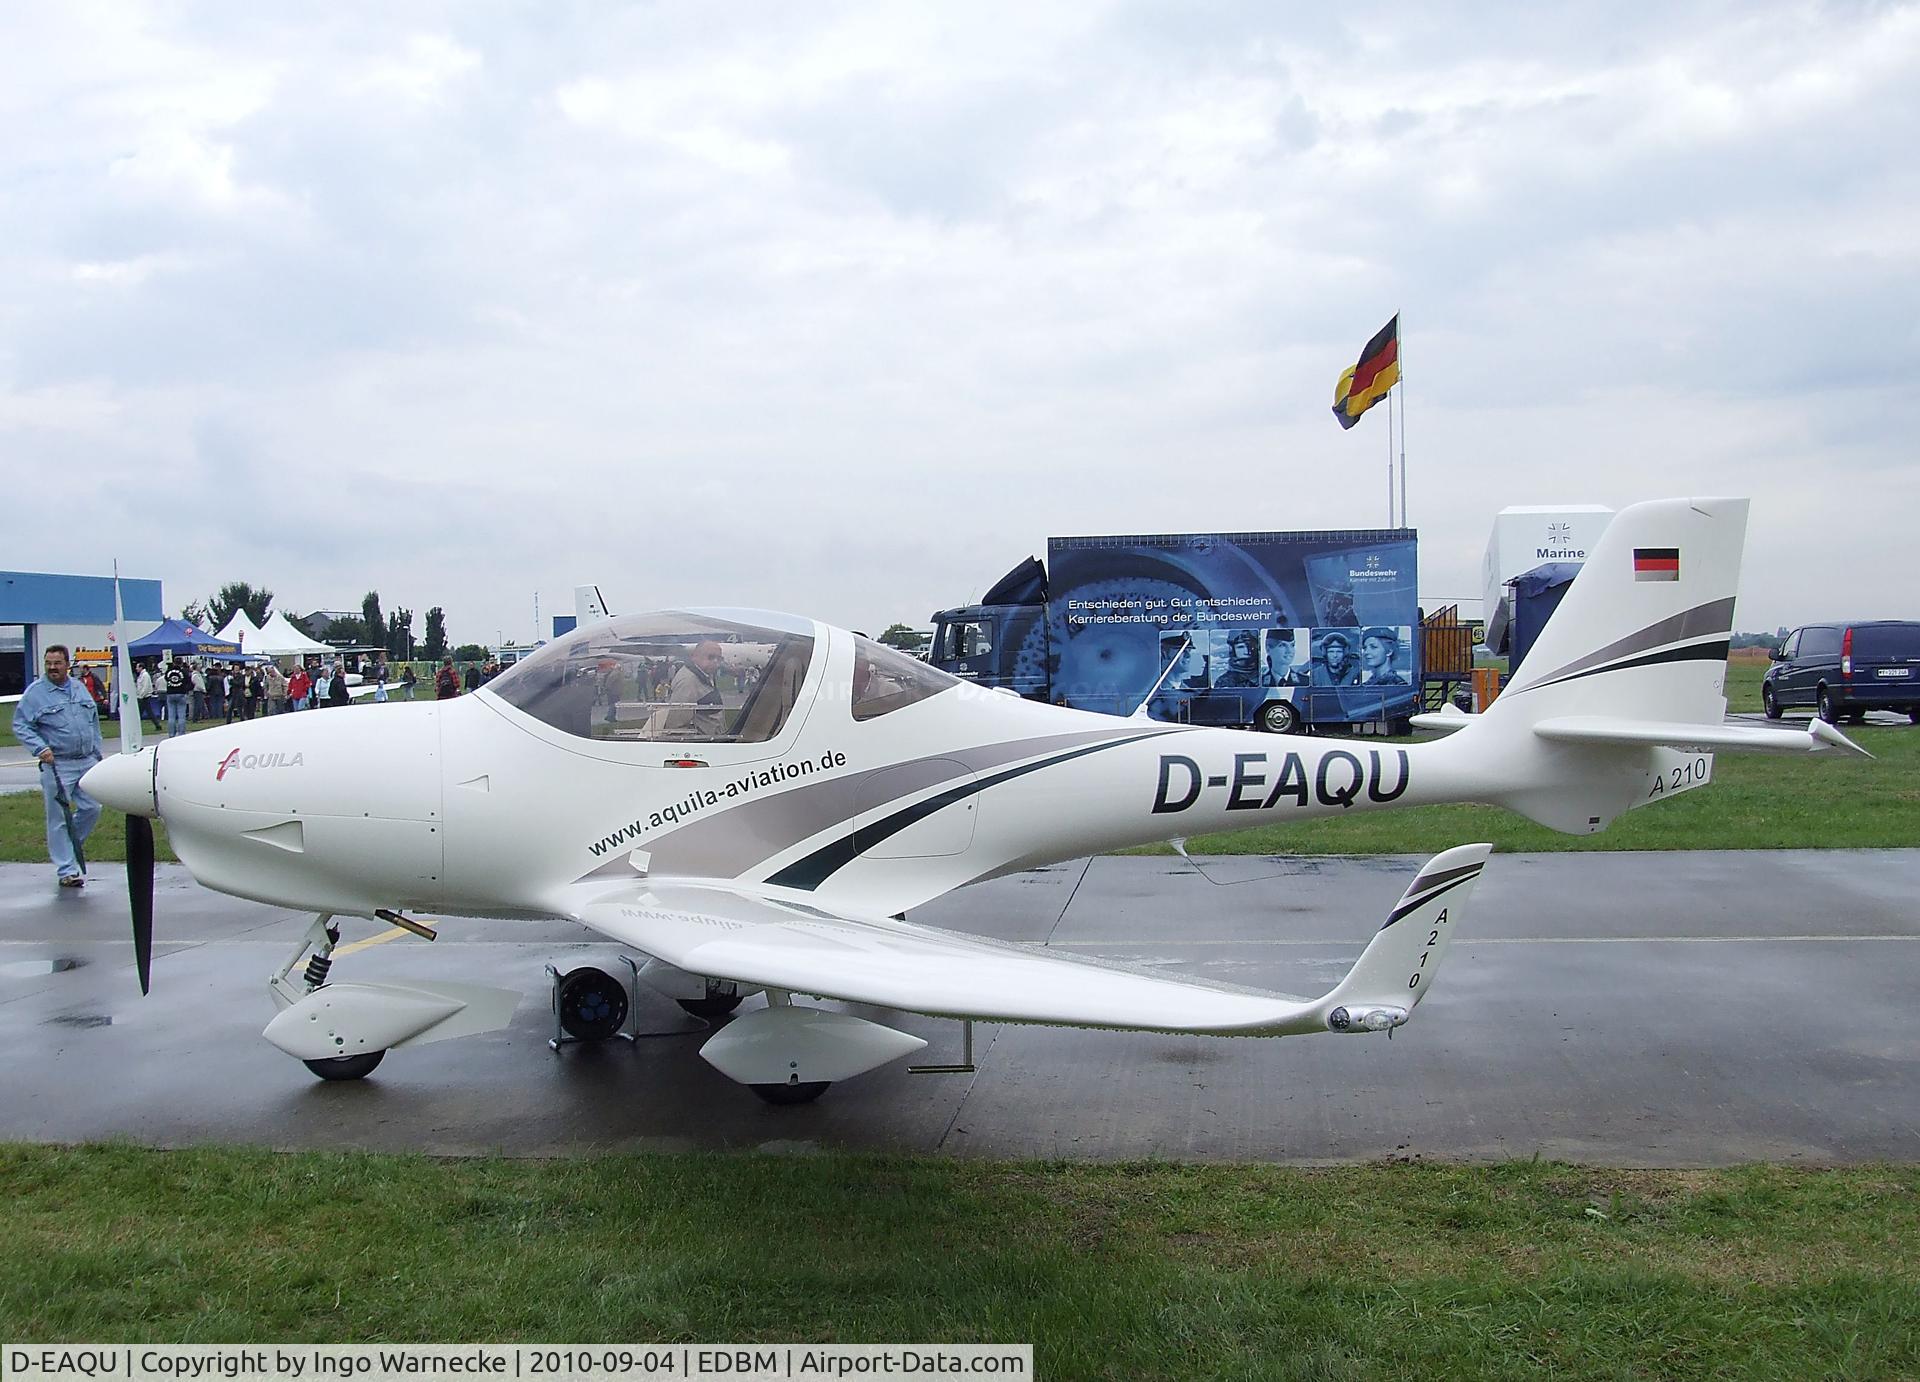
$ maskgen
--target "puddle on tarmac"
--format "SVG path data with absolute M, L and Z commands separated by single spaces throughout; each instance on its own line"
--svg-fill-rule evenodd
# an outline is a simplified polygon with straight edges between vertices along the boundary
M 72 957 L 57 957 L 50 959 L 41 959 L 11 962 L 0 964 L 0 977 L 17 978 L 36 977 L 76 969 L 85 965 L 87 961 Z
M 110 1015 L 98 1014 L 63 1014 L 48 1020 L 47 1025 L 57 1025 L 85 1029 L 112 1026 L 114 1018 Z

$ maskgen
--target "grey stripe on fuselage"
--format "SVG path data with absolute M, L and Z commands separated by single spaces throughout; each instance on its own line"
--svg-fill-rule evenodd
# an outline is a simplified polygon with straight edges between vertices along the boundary
M 694 820 L 635 846 L 650 854 L 650 874 L 730 879 L 812 836 L 886 804 L 896 804 L 944 782 L 1057 750 L 1141 733 L 1139 727 L 1121 722 L 1112 729 L 1091 730 L 983 745 L 875 767 L 760 795 Z M 888 802 L 862 799 L 862 789 L 877 771 L 898 775 L 899 789 Z M 576 882 L 600 878 L 633 878 L 626 851 L 596 866 Z
M 1509 687 L 1505 695 L 1521 694 L 1568 678 L 1601 664 L 1647 652 L 1671 643 L 1714 635 L 1726 636 L 1731 628 L 1735 603 L 1733 596 L 1697 606 L 1652 624 L 1609 645 L 1516 687 Z

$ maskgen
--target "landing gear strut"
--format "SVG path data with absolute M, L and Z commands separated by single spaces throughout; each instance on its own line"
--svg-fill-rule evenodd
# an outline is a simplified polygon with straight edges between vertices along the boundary
M 339 942 L 340 930 L 330 913 L 317 916 L 291 956 L 269 983 L 277 998 L 287 1007 L 317 992 L 327 984 L 332 964 L 332 952 Z M 385 1054 L 385 1048 L 370 1051 L 313 1059 L 303 1059 L 303 1064 L 320 1079 L 331 1082 L 363 1079 L 380 1064 Z M 298 982 L 291 978 L 294 967 L 310 949 L 312 953 Z
M 373 1072 L 388 1050 L 496 1030 L 508 1025 L 521 995 L 515 991 L 436 982 L 373 984 L 334 981 L 330 974 L 340 931 L 330 913 L 316 916 L 283 966 L 268 981 L 278 1012 L 262 1034 L 274 1045 L 304 1063 L 315 1076 L 330 1082 L 358 1080 Z M 396 913 L 376 912 L 381 919 L 428 940 L 435 936 L 432 928 Z M 311 957 L 298 977 L 293 972 L 310 950 Z

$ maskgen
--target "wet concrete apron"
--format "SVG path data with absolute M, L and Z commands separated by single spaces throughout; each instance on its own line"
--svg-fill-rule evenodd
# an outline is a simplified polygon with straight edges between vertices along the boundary
M 1233 1040 L 985 1025 L 975 1029 L 975 1074 L 911 1075 L 901 1063 L 834 1087 L 814 1106 L 771 1108 L 705 1065 L 694 1034 L 548 1050 L 552 1025 L 542 964 L 617 966 L 618 949 L 575 925 L 446 920 L 433 944 L 400 935 L 337 960 L 336 979 L 438 978 L 520 988 L 528 995 L 508 1030 L 392 1054 L 368 1081 L 325 1085 L 258 1037 L 272 1010 L 264 985 L 303 931 L 307 917 L 205 892 L 179 867 L 160 868 L 154 994 L 142 1000 L 133 977 L 124 888 L 111 864 L 79 895 L 56 891 L 47 866 L 0 866 L 0 1139 L 62 1142 L 114 1137 L 161 1145 L 213 1142 L 527 1155 L 655 1148 L 881 1149 L 961 1155 L 1336 1162 L 1398 1156 L 1475 1160 L 1540 1155 L 1613 1165 L 1688 1166 L 1767 1160 L 1829 1162 L 1920 1158 L 1920 1031 L 1912 1017 L 1920 965 L 1920 850 L 1494 856 L 1431 998 L 1397 1036 Z M 1210 860 L 1212 883 L 1170 857 L 1084 860 L 963 890 L 913 913 L 914 920 L 1242 984 L 1309 994 L 1336 981 L 1413 875 L 1416 858 Z M 928 1037 L 925 1063 L 959 1060 L 960 1024 L 859 1007 L 854 1012 Z M 682 1031 L 679 1010 L 657 998 L 643 1003 L 642 1025 Z M 349 922 L 347 942 L 387 933 Z

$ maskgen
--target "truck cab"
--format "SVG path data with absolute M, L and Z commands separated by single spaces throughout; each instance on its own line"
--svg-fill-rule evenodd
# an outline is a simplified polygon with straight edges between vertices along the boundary
M 1047 585 L 1045 568 L 1039 560 L 1030 556 L 1002 577 L 977 604 L 937 612 L 933 617 L 933 637 L 927 660 L 940 669 L 980 685 L 1005 688 L 1029 699 L 1052 700 L 1047 620 Z
M 1031 699 L 1050 699 L 1050 686 L 1044 651 L 1046 632 L 1043 606 L 995 606 L 982 604 L 941 611 L 933 615 L 933 636 L 927 659 L 930 664 L 953 675 L 984 686 L 1005 688 Z M 1022 651 L 1037 637 L 1041 655 Z

